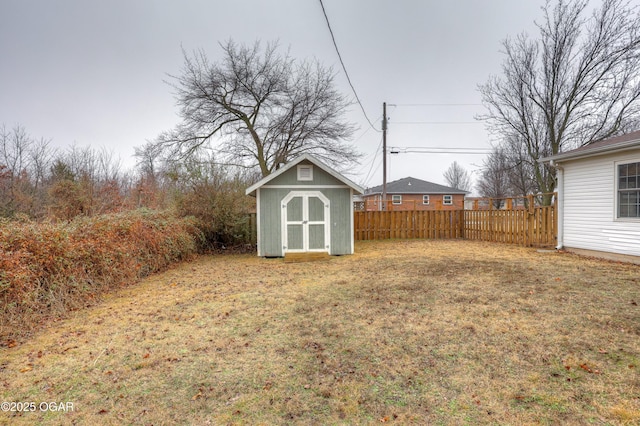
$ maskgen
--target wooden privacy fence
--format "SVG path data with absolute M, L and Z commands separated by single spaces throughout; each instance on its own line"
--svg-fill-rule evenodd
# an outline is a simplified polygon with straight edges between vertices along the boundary
M 557 220 L 555 206 L 538 206 L 532 196 L 524 205 L 514 208 L 512 202 L 505 203 L 506 208 L 493 210 L 491 206 L 486 210 L 410 211 L 354 211 L 354 240 L 405 239 L 442 239 L 461 238 L 474 240 L 509 243 L 527 246 L 552 247 L 556 245 Z
M 441 239 L 462 238 L 464 230 L 464 210 L 436 211 L 414 211 L 354 211 L 354 240 L 406 239 Z
M 464 239 L 509 243 L 527 246 L 548 246 L 552 247 L 556 245 L 556 218 L 554 206 L 536 207 L 530 210 L 464 210 Z

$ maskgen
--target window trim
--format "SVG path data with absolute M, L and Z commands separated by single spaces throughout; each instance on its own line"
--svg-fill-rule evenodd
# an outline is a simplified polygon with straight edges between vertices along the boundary
M 627 159 L 614 162 L 614 193 L 615 203 L 613 207 L 614 212 L 614 221 L 629 222 L 640 222 L 640 211 L 639 216 L 631 217 L 624 217 L 620 216 L 620 195 L 622 191 L 630 192 L 637 191 L 640 198 L 640 184 L 637 188 L 633 188 L 630 190 L 620 189 L 620 166 L 631 164 L 636 164 L 637 169 L 635 176 L 640 176 L 640 159 Z
M 425 205 L 429 205 L 430 203 L 430 196 L 426 194 L 424 195 L 423 196 L 423 203 L 421 204 Z M 425 201 L 426 199 L 426 203 Z
M 313 181 L 313 165 L 309 164 L 303 164 L 297 166 L 297 180 L 300 181 Z M 309 171 L 309 176 L 303 176 L 302 172 L 300 171 L 304 169 L 308 169 Z
M 453 205 L 453 195 L 443 195 L 442 201 L 443 205 Z M 449 201 L 448 202 L 446 201 L 447 197 L 449 197 Z
M 398 194 L 393 194 L 395 195 L 391 195 L 392 199 L 392 204 L 395 205 L 402 205 L 402 195 Z

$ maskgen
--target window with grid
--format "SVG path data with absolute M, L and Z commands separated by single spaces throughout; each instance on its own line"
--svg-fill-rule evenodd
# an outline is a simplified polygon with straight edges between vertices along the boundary
M 443 205 L 452 205 L 453 203 L 453 196 L 451 195 L 444 195 L 443 198 Z
M 397 205 L 403 204 L 402 203 L 402 196 L 400 195 L 392 195 L 392 204 Z
M 423 195 L 423 203 L 424 205 L 428 205 L 430 201 L 429 199 L 429 195 Z
M 617 213 L 617 218 L 640 218 L 640 162 L 634 163 L 618 164 L 618 190 L 617 194 L 618 198 L 617 202 L 618 206 Z

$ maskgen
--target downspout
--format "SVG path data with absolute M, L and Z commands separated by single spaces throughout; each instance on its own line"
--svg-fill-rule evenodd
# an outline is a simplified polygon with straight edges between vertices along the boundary
M 557 173 L 556 175 L 557 179 L 556 189 L 557 191 L 556 210 L 557 214 L 557 242 L 556 249 L 561 250 L 564 246 L 563 238 L 564 236 L 564 171 L 563 167 L 558 164 L 553 160 L 550 160 L 550 165 L 556 169 Z

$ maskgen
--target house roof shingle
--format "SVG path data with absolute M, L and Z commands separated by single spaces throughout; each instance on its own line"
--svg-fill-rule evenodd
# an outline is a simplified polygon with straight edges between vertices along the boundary
M 629 149 L 635 149 L 640 147 L 640 130 L 622 135 L 594 142 L 576 149 L 539 159 L 539 162 L 559 161 L 599 155 L 616 151 L 621 151 Z
M 390 194 L 466 194 L 467 191 L 460 190 L 411 177 L 408 177 L 387 183 L 387 193 Z M 368 195 L 382 193 L 383 186 L 381 185 L 367 189 L 364 195 Z

